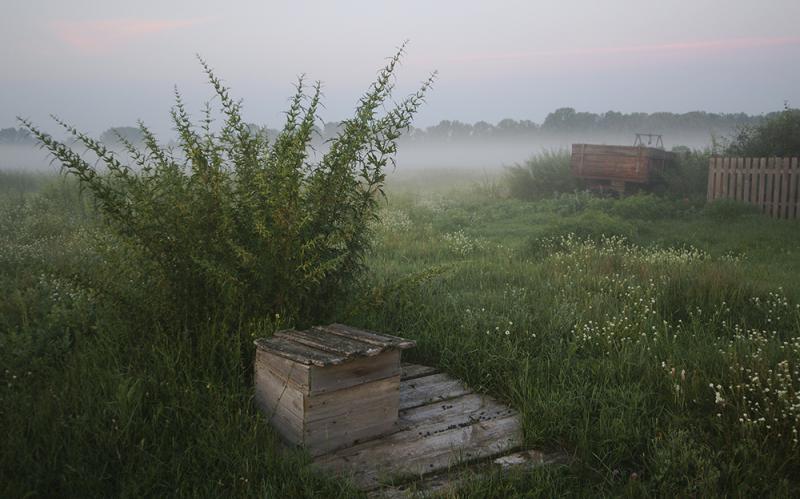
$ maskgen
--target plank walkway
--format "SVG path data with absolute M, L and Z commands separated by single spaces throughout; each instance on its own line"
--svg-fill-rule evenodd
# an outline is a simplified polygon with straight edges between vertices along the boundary
M 449 484 L 448 471 L 456 465 L 499 457 L 497 464 L 504 466 L 508 463 L 540 465 L 554 460 L 534 451 L 515 453 L 522 445 L 521 423 L 517 412 L 484 395 L 474 393 L 461 382 L 430 367 L 403 363 L 400 388 L 400 417 L 396 432 L 320 456 L 314 460 L 314 465 L 325 471 L 350 478 L 359 489 L 383 496 L 402 497 L 409 488 L 408 483 L 416 481 L 420 489 L 439 490 Z

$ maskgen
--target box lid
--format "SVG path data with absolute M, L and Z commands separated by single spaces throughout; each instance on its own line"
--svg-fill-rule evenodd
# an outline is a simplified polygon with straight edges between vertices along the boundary
M 353 358 L 374 356 L 388 350 L 412 348 L 416 345 L 415 341 L 399 337 L 355 328 L 340 324 L 332 324 L 327 326 L 320 326 L 301 331 L 293 330 L 279 331 L 271 338 L 260 338 L 255 341 L 257 348 L 305 365 L 326 366 L 342 364 Z

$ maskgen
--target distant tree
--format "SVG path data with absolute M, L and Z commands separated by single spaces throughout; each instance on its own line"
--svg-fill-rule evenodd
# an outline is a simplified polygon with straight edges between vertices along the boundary
M 800 156 L 800 109 L 792 109 L 787 105 L 783 111 L 777 114 L 771 115 L 761 124 L 756 126 L 742 126 L 731 139 L 726 149 L 727 154 L 739 156 L 765 157 L 772 156 L 784 157 L 791 156 Z
M 123 126 L 109 128 L 100 135 L 100 141 L 109 146 L 123 146 L 125 141 L 136 146 L 142 145 L 145 138 L 143 132 L 137 127 Z
M 9 144 L 22 145 L 33 144 L 35 141 L 34 137 L 27 130 L 14 128 L 7 128 L 3 129 L 0 129 L 0 144 Z

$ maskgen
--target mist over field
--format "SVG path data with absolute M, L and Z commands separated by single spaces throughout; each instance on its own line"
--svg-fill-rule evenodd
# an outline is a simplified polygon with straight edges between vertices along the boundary
M 409 141 L 401 144 L 396 159 L 397 169 L 415 171 L 422 169 L 432 169 L 443 168 L 454 170 L 496 169 L 523 161 L 543 151 L 569 148 L 572 143 L 585 143 L 633 145 L 634 134 L 599 134 L 585 133 L 572 135 L 523 138 L 508 138 L 473 140 L 467 139 L 432 139 L 420 143 Z M 58 170 L 58 165 L 50 164 L 52 159 L 47 152 L 34 145 L 9 145 L 0 145 L 0 170 L 22 170 L 36 172 L 52 172 Z M 699 134 L 695 136 L 683 136 L 679 139 L 673 139 L 669 136 L 664 137 L 666 148 L 682 145 L 692 148 L 703 148 L 711 146 L 711 135 Z M 320 157 L 326 149 L 325 144 L 319 143 L 311 157 Z
M 550 113 L 541 125 L 525 119 L 520 121 L 508 119 L 492 124 L 482 121 L 473 124 L 444 120 L 432 127 L 407 129 L 398 142 L 396 161 L 398 173 L 410 173 L 424 169 L 447 169 L 455 171 L 495 170 L 524 161 L 544 151 L 568 149 L 575 143 L 633 145 L 636 132 L 661 134 L 666 150 L 681 146 L 700 150 L 710 148 L 715 141 L 724 141 L 742 128 L 760 123 L 766 115 L 751 116 L 744 114 L 719 115 L 701 112 L 680 114 L 668 113 L 649 114 L 637 113 L 626 115 L 612 112 L 601 114 L 578 112 L 571 108 L 563 108 Z M 0 170 L 54 171 L 47 153 L 40 149 L 33 138 L 13 128 L 0 131 Z M 312 142 L 311 160 L 318 159 L 326 152 L 328 143 L 340 131 L 338 123 L 327 123 L 318 127 Z M 121 151 L 120 145 L 114 136 L 113 130 L 124 131 L 134 144 L 140 144 L 141 136 L 136 127 L 117 127 L 108 129 L 98 137 L 113 149 Z M 277 128 L 253 124 L 253 129 L 261 129 L 271 138 L 277 137 Z M 173 132 L 158 138 L 167 144 L 176 140 Z
M 800 4 L 800 0 L 621 0 L 187 1 L 28 0 L 4 3 L 0 17 L 0 497 L 332 498 L 375 497 L 800 497 Z

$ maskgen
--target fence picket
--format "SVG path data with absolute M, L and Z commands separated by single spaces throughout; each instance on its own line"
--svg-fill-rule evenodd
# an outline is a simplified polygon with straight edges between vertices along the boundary
M 781 218 L 789 218 L 789 166 L 790 158 L 783 158 L 781 161 Z
M 760 211 L 775 218 L 792 219 L 800 219 L 800 158 L 754 158 L 712 157 L 709 161 L 707 196 L 709 202 L 719 199 L 731 199 L 759 206 Z
M 752 174 L 751 165 L 751 158 L 743 158 L 744 164 L 743 171 L 744 181 L 743 190 L 742 201 L 749 203 L 750 201 L 750 194 L 751 172 Z
M 788 214 L 788 219 L 800 218 L 800 192 L 797 192 L 800 188 L 798 185 L 800 182 L 800 167 L 798 167 L 798 158 L 791 158 L 789 182 L 789 198 L 790 200 Z M 791 203 L 793 199 L 794 204 Z

